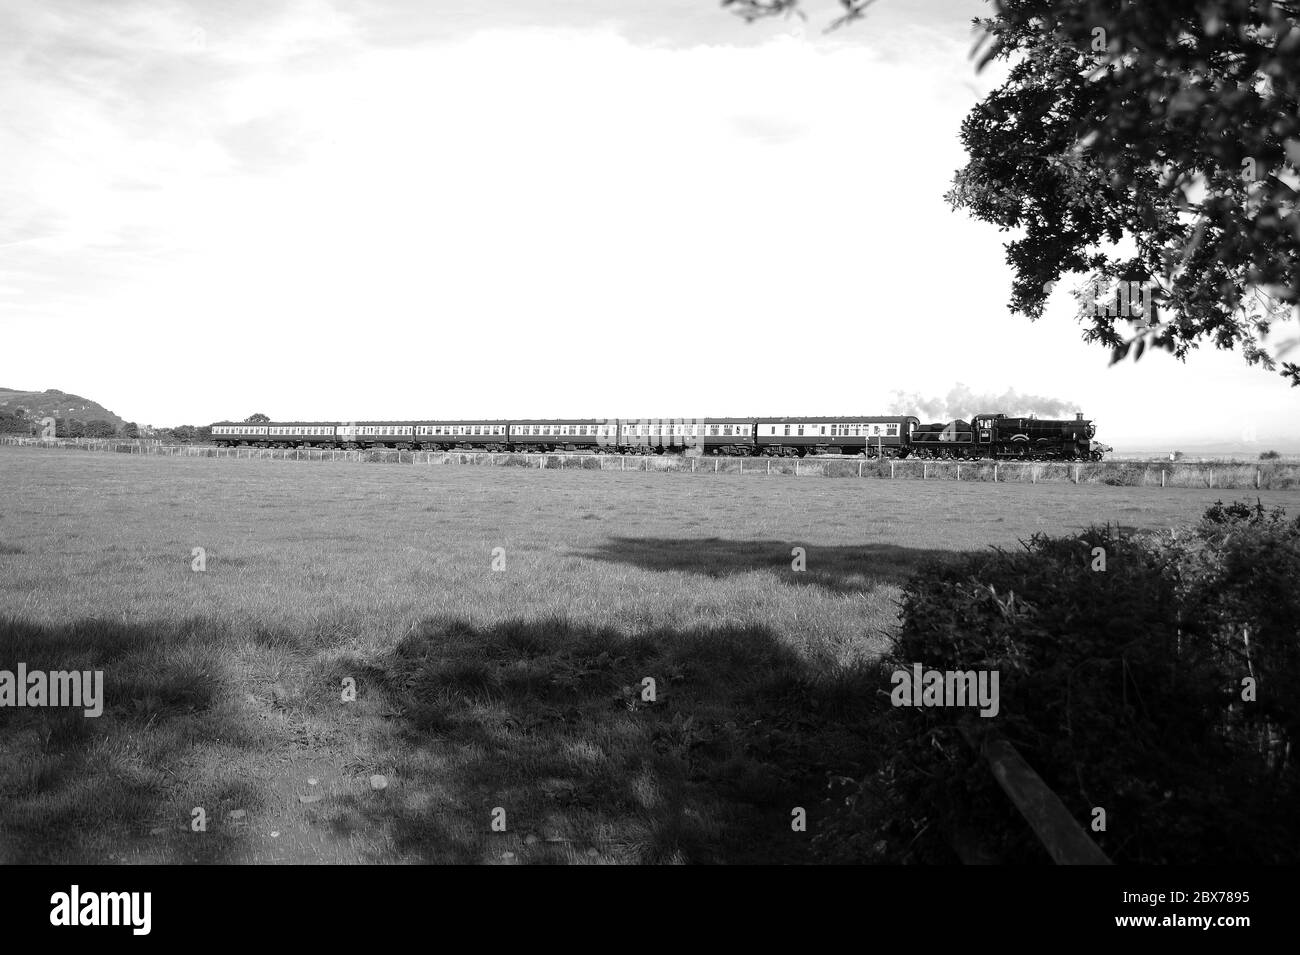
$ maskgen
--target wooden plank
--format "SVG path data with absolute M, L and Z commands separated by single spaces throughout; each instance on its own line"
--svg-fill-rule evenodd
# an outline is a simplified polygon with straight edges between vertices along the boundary
M 971 746 L 985 758 L 994 777 L 1027 822 L 1056 864 L 1065 865 L 1108 865 L 1112 863 L 1069 812 L 1058 796 L 1027 763 L 1010 742 L 994 729 L 982 729 L 969 719 L 959 724 L 961 732 Z

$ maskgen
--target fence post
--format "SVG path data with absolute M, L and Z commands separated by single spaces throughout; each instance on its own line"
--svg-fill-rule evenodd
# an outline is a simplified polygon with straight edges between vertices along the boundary
M 928 479 L 928 462 L 923 462 L 923 480 Z
M 796 458 L 795 463 L 795 473 L 797 477 L 800 473 L 800 462 L 798 458 Z
M 691 468 L 693 474 L 696 470 L 696 458 L 692 456 L 691 461 Z
M 1038 469 L 1037 465 L 1031 465 L 1031 483 L 1036 484 L 1036 480 Z
M 957 473 L 956 478 L 959 483 L 961 479 L 961 465 L 959 462 L 956 467 L 957 467 Z
M 1261 485 L 1261 469 L 1257 467 L 1255 478 L 1255 487 L 1258 491 Z
M 1073 483 L 1078 484 L 1080 475 L 1080 468 L 1077 464 L 1074 468 Z
M 890 460 L 890 476 L 892 480 L 895 475 L 895 461 Z
M 861 478 L 863 473 L 863 461 L 858 461 L 858 477 Z M 769 463 L 769 472 L 770 470 L 770 461 Z
M 545 455 L 544 453 L 539 456 L 539 469 L 545 469 Z
M 998 465 L 995 461 L 994 465 L 993 476 L 994 482 L 998 482 Z
M 720 457 L 715 457 L 715 474 L 718 473 L 718 469 L 720 461 Z
M 1209 470 L 1208 487 L 1213 488 L 1214 469 L 1210 468 Z
M 766 472 L 769 476 L 771 472 L 771 460 L 769 457 L 766 463 Z
M 1166 472 L 1163 468 L 1160 473 L 1161 473 L 1161 487 L 1164 488 L 1166 479 Z

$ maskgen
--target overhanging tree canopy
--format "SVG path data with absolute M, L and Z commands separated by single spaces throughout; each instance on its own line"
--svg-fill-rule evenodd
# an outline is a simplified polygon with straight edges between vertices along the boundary
M 1300 384 L 1300 364 L 1277 361 L 1299 338 L 1278 341 L 1267 336 L 1300 311 L 1300 214 L 1297 210 L 1300 158 L 1300 20 L 1295 3 L 1264 0 L 996 0 L 978 51 L 980 69 L 997 58 L 1011 62 L 1009 78 L 970 113 L 960 132 L 971 161 L 957 173 L 947 199 L 956 207 L 1018 235 L 1005 246 L 1014 275 L 1009 309 L 1038 319 L 1053 286 L 1067 275 L 1085 273 L 1089 281 L 1076 294 L 1086 338 L 1111 347 L 1114 360 L 1157 346 L 1182 357 L 1203 342 L 1241 350 L 1245 357 Z M 723 0 L 749 18 L 791 12 L 795 0 Z M 1118 283 L 1137 283 L 1156 311 L 1125 307 L 1113 296 Z M 849 14 L 866 6 L 856 0 L 841 0 Z

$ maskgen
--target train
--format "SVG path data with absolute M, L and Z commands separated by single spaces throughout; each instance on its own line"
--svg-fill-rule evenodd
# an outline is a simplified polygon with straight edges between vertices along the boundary
M 626 454 L 691 453 L 736 456 L 800 456 L 833 454 L 888 458 L 961 459 L 1002 459 L 1096 461 L 1112 448 L 1094 441 L 1096 426 L 1079 412 L 1074 419 L 1047 419 L 990 413 L 941 423 L 923 424 L 917 416 L 874 416 L 599 419 L 504 419 L 326 422 L 217 422 L 212 425 L 212 442 L 226 447 L 433 450 L 512 452 L 584 452 Z

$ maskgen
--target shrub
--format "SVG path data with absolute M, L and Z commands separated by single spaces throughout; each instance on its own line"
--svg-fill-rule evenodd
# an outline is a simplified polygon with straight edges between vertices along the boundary
M 1096 806 L 1107 810 L 1108 828 L 1090 834 L 1114 861 L 1130 863 L 1293 863 L 1300 860 L 1300 822 L 1293 811 L 1300 789 L 1290 749 L 1300 729 L 1300 704 L 1290 695 L 1300 670 L 1300 523 L 1256 504 L 1218 502 L 1182 541 L 1153 535 L 1120 538 L 1111 528 L 1094 528 L 1069 539 L 1036 536 L 1016 552 L 995 551 L 925 567 L 904 588 L 900 628 L 883 669 L 997 670 L 1000 710 L 995 719 L 981 719 L 970 710 L 912 707 L 887 709 L 861 734 L 871 744 L 870 773 L 850 786 L 819 844 L 829 858 L 894 862 L 952 862 L 973 832 L 982 849 L 1005 862 L 1047 862 L 1046 853 L 959 729 L 962 719 L 995 726 L 1059 796 L 1075 819 L 1086 824 Z M 1256 702 L 1243 702 L 1245 677 L 1255 680 Z M 1094 570 L 1098 553 L 1105 554 L 1105 571 Z
M 1275 460 L 1280 459 L 1281 455 L 1275 450 L 1262 451 L 1258 459 L 1262 461 L 1269 460 Z

